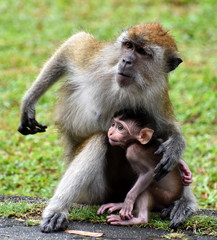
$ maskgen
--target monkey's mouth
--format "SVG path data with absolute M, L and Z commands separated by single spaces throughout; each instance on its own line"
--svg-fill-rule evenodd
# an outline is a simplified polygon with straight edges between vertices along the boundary
M 125 87 L 129 86 L 132 82 L 132 76 L 124 73 L 123 72 L 119 72 L 117 76 L 117 80 L 120 87 Z
M 111 146 L 118 146 L 124 148 L 126 148 L 126 144 L 122 143 L 124 142 L 114 140 L 110 138 L 109 137 L 109 142 Z
M 121 76 L 128 78 L 131 78 L 131 76 L 123 73 L 121 72 L 117 73 Z
M 117 141 L 113 140 L 114 139 L 109 138 L 109 142 L 113 147 L 113 145 L 117 145 Z

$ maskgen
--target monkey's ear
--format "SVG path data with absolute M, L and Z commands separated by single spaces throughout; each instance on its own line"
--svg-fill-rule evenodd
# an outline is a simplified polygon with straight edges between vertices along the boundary
M 183 61 L 180 57 L 176 56 L 170 56 L 167 62 L 167 72 L 173 71 L 173 70 L 177 68 L 179 64 L 183 62 Z
M 154 131 L 154 130 L 147 128 L 143 128 L 140 132 L 138 137 L 138 141 L 142 144 L 147 144 L 151 139 L 153 135 Z

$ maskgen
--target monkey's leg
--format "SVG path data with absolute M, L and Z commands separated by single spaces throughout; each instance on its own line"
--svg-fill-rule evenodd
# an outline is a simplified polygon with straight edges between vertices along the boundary
M 81 152 L 75 157 L 69 166 L 62 178 L 56 190 L 54 196 L 50 200 L 48 204 L 43 213 L 43 216 L 41 224 L 41 232 L 49 232 L 62 230 L 66 229 L 67 225 L 67 218 L 68 212 L 73 202 L 80 203 L 85 203 L 89 204 L 94 203 L 98 203 L 102 202 L 105 196 L 105 192 L 106 186 L 104 173 L 105 157 L 106 152 L 107 148 L 105 141 L 105 134 L 99 134 L 93 136 L 86 144 L 83 148 Z
M 106 217 L 107 221 L 108 222 L 113 225 L 127 225 L 146 224 L 148 221 L 148 213 L 150 208 L 151 208 L 153 200 L 151 195 L 150 195 L 149 191 L 145 191 L 137 198 L 136 202 L 136 206 L 135 211 L 136 209 L 136 216 L 134 216 L 130 219 L 122 219 L 120 215 L 113 215 L 113 214 Z
M 175 228 L 179 226 L 181 224 L 191 215 L 196 211 L 198 210 L 198 207 L 196 199 L 189 186 L 184 186 L 182 197 L 179 200 L 175 201 L 174 206 L 171 211 L 170 215 L 171 223 L 170 221 L 170 226 L 171 228 Z

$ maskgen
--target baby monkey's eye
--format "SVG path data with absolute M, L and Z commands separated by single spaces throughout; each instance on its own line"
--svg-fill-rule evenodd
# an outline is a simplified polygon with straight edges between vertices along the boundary
M 124 129 L 122 125 L 120 123 L 117 128 L 118 128 L 119 132 L 120 131 Z
M 111 125 L 111 127 L 114 127 L 115 126 L 115 122 L 113 121 Z

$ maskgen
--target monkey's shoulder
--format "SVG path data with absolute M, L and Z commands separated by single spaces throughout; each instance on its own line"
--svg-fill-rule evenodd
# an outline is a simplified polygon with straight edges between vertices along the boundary
M 72 35 L 66 42 L 66 43 L 71 44 L 79 44 L 79 45 L 83 43 L 94 42 L 98 40 L 91 34 L 83 31 L 82 31 L 80 32 L 79 32 L 75 34 Z
M 91 64 L 93 60 L 95 55 L 98 55 L 100 51 L 107 43 L 98 40 L 92 35 L 86 32 L 80 32 L 73 35 L 63 44 L 62 48 L 64 52 L 66 57 L 71 61 L 77 65 L 82 68 L 86 67 Z
M 136 142 L 129 145 L 126 152 L 127 158 L 140 158 L 149 157 L 153 158 L 154 154 L 154 153 L 156 150 L 156 146 L 154 145 L 148 144 L 144 145 Z

